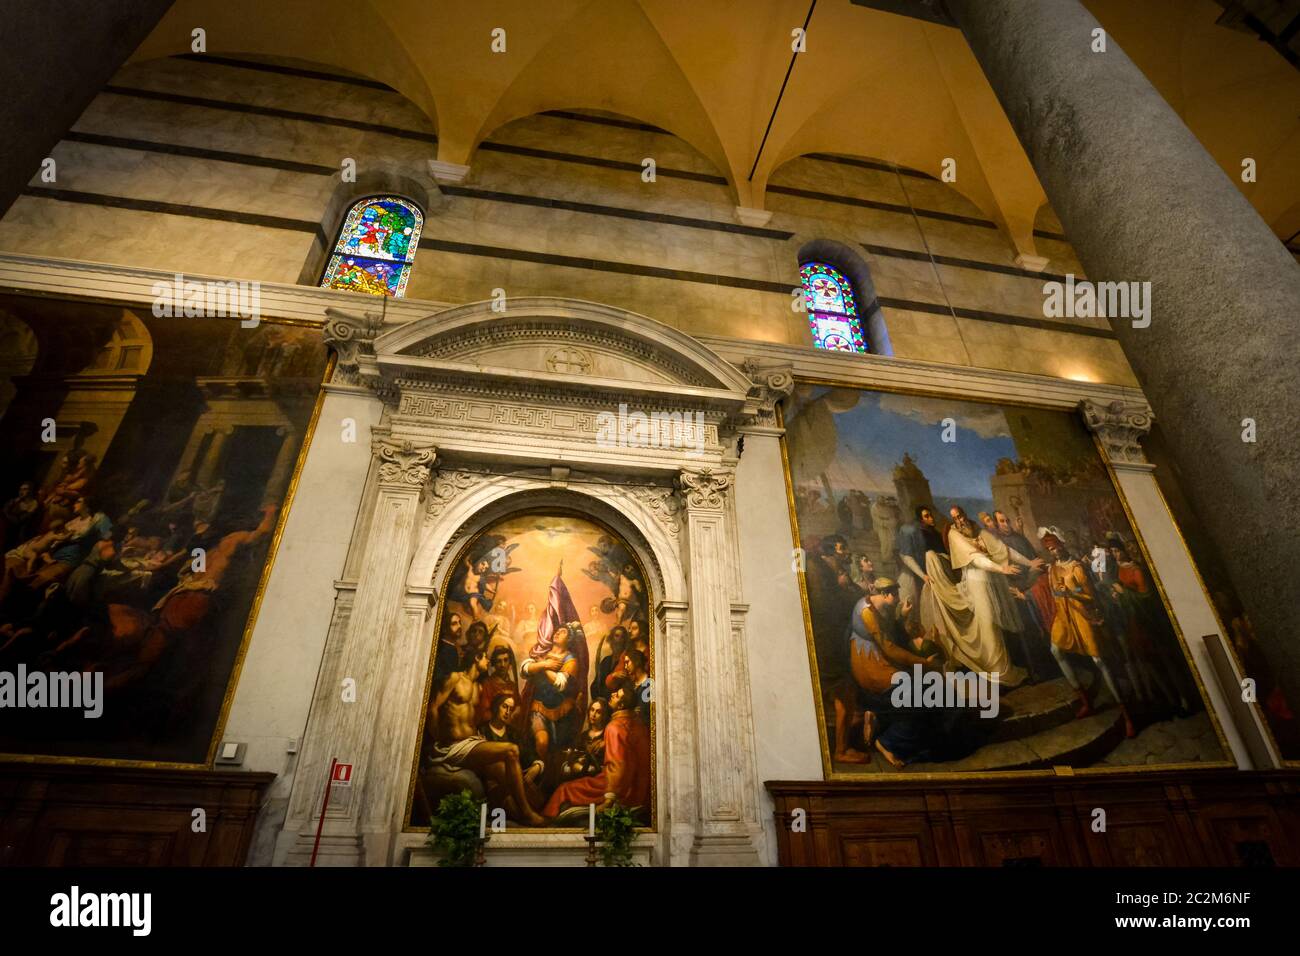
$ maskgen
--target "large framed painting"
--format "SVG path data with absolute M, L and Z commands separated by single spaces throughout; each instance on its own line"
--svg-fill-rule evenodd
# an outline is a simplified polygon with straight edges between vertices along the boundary
M 262 322 L 247 328 L 238 319 L 155 317 L 149 309 L 11 296 L 0 300 L 0 337 L 6 345 L 0 375 L 0 531 L 3 535 L 4 573 L 0 599 L 0 753 L 42 759 L 200 765 L 210 762 L 315 412 L 329 357 L 317 330 Z
M 1113 477 L 1080 419 L 1072 412 L 798 382 L 785 416 L 791 519 L 805 560 L 801 580 L 825 766 L 829 776 L 936 775 L 1228 764 L 1226 744 Z
M 480 532 L 462 547 L 445 575 L 408 802 L 408 823 L 413 828 L 424 828 L 444 795 L 466 791 L 504 813 L 509 826 L 555 829 L 587 828 L 590 808 L 620 803 L 642 827 L 654 827 L 653 644 L 649 592 L 644 572 L 633 550 L 613 531 L 582 515 L 552 511 L 511 516 Z

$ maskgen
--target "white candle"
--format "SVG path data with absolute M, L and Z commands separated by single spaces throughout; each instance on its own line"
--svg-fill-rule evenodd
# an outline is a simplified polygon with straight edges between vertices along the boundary
M 488 808 L 486 802 L 481 805 L 480 826 L 480 839 L 485 838 L 487 817 Z
M 589 837 L 595 837 L 595 820 L 596 808 L 594 802 L 589 805 Z

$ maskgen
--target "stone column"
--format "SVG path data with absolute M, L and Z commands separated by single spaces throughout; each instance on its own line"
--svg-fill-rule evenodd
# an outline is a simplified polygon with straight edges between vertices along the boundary
M 326 682 L 310 717 L 298 779 L 305 790 L 292 801 L 291 821 L 301 828 L 289 862 L 303 862 L 310 849 L 331 759 L 353 764 L 352 784 L 332 793 L 318 865 L 387 865 L 391 828 L 385 816 L 393 803 L 392 749 L 376 741 L 378 717 L 385 688 L 390 681 L 390 658 L 405 612 L 403 599 L 416 533 L 420 524 L 422 495 L 428 483 L 436 452 L 431 445 L 381 435 L 372 440 L 377 482 L 372 518 L 363 548 L 349 624 L 334 668 L 321 679 Z M 363 815 L 363 807 L 380 807 L 380 819 Z M 300 820 L 304 809 L 310 807 L 307 821 Z
M 20 14 L 6 18 L 3 35 L 5 55 L 13 76 L 23 76 L 23 83 L 10 83 L 0 104 L 0 139 L 7 145 L 0 157 L 0 215 L 4 214 L 40 168 L 43 160 L 162 18 L 174 0 L 118 0 L 112 3 L 83 4 L 74 0 L 51 0 L 45 3 L 25 5 Z M 189 26 L 185 26 L 185 41 L 188 45 Z
M 233 434 L 233 426 L 229 425 L 216 426 L 211 429 L 211 439 L 205 452 L 203 460 L 200 464 L 194 477 L 194 485 L 203 488 L 209 487 L 213 483 L 221 463 L 225 443 Z
M 758 829 L 752 712 L 745 647 L 733 638 L 730 577 L 730 531 L 727 526 L 727 497 L 734 476 L 727 471 L 705 468 L 680 473 L 677 480 L 683 497 L 690 597 L 689 621 L 695 684 L 696 761 L 698 785 L 698 824 L 690 858 L 693 865 L 757 865 L 760 861 L 753 838 Z
M 279 449 L 271 472 L 267 480 L 265 495 L 281 500 L 288 485 L 297 458 L 296 451 L 295 430 L 290 426 L 285 425 L 276 429 L 276 435 L 280 438 L 282 443 Z
M 1232 752 L 1225 756 L 1244 770 L 1252 766 L 1247 745 L 1233 715 L 1233 710 L 1216 675 L 1204 638 L 1219 631 L 1213 610 L 1152 473 L 1156 467 L 1148 462 L 1139 442 L 1149 432 L 1154 420 L 1146 407 L 1117 401 L 1104 406 L 1086 399 L 1079 404 L 1086 426 L 1095 434 L 1125 498 L 1193 660 L 1195 670 L 1206 689 L 1209 702 L 1219 720 Z
M 1216 542 L 1270 661 L 1293 704 L 1300 699 L 1300 641 L 1295 638 L 1294 609 L 1300 605 L 1300 536 L 1300 497 L 1293 492 L 1300 465 L 1300 397 L 1293 361 L 1300 296 L 1300 268 L 1224 172 L 1110 36 L 1104 53 L 1091 50 L 1098 22 L 1078 0 L 945 0 L 1005 110 L 1091 281 L 1151 282 L 1150 327 L 1135 328 L 1129 319 L 1112 319 L 1116 334 L 1167 434 L 1197 516 Z M 1241 440 L 1244 418 L 1255 419 L 1258 441 Z M 1264 164 L 1260 176 L 1286 175 Z

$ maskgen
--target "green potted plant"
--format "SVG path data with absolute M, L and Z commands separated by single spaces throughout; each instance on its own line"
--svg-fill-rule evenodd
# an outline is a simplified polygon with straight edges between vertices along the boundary
M 632 860 L 631 846 L 635 836 L 635 821 L 629 810 L 616 801 L 609 806 L 598 811 L 596 815 L 596 835 L 598 839 L 603 866 L 611 867 L 628 867 L 637 865 Z
M 479 802 L 468 789 L 460 792 L 443 797 L 431 821 L 431 829 L 428 841 L 432 847 L 443 855 L 438 865 L 445 866 L 473 867 L 480 835 L 481 808 Z

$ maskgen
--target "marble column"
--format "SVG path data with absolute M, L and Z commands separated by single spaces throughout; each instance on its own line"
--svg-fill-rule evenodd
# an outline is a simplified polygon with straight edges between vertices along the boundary
M 694 672 L 698 814 L 695 840 L 690 855 L 691 865 L 756 865 L 761 862 L 754 842 L 758 829 L 752 708 L 744 641 L 736 639 L 733 628 L 731 596 L 732 538 L 728 523 L 728 494 L 735 480 L 731 471 L 703 468 L 679 473 L 687 547 L 690 602 L 689 621 Z
M 118 0 L 112 3 L 80 3 L 75 0 L 53 0 L 45 3 L 25 5 L 5 18 L 4 53 L 11 76 L 23 78 L 23 82 L 6 84 L 6 95 L 0 102 L 0 138 L 7 146 L 0 156 L 0 216 L 7 211 L 60 140 L 171 7 L 173 0 Z
M 289 862 L 300 862 L 309 851 L 331 758 L 353 765 L 352 784 L 332 795 L 318 865 L 388 865 L 392 831 L 386 815 L 395 802 L 391 749 L 377 741 L 382 698 L 391 680 L 390 669 L 393 646 L 411 616 L 404 601 L 406 579 L 421 518 L 421 504 L 435 458 L 433 445 L 378 434 L 372 442 L 376 480 L 372 519 L 363 547 L 349 623 L 335 665 L 322 677 L 323 687 L 309 720 L 299 781 L 304 790 L 292 800 L 290 824 L 301 828 Z M 301 818 L 305 808 L 310 808 L 305 827 Z M 381 808 L 378 814 L 367 813 L 366 808 Z
M 1151 282 L 1150 325 L 1136 328 L 1131 319 L 1111 319 L 1116 333 L 1162 425 L 1198 519 L 1215 540 L 1268 658 L 1294 705 L 1300 700 L 1300 641 L 1295 637 L 1294 608 L 1300 605 L 1300 535 L 1300 497 L 1293 492 L 1300 469 L 1300 391 L 1293 361 L 1300 296 L 1300 268 L 1232 181 L 1114 40 L 1107 35 L 1105 53 L 1091 50 L 1098 22 L 1079 0 L 945 0 L 1006 112 L 1091 281 Z M 1243 419 L 1254 419 L 1258 440 L 1243 442 Z M 1258 157 L 1261 177 L 1287 175 Z M 1241 157 L 1226 157 L 1231 175 L 1239 175 Z

